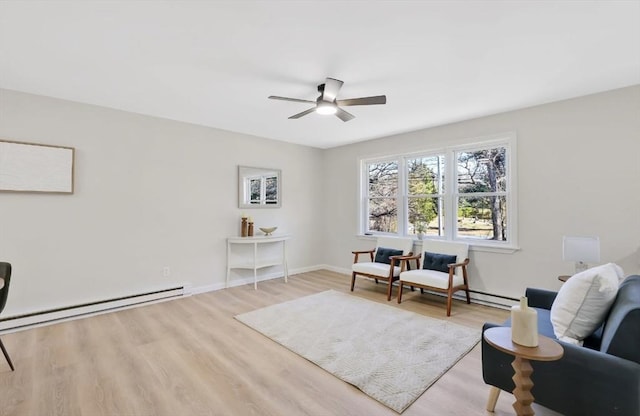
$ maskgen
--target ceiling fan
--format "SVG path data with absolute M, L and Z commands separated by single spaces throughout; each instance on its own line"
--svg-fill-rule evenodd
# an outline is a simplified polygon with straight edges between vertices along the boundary
M 327 77 L 325 83 L 318 85 L 317 89 L 320 94 L 316 101 L 276 96 L 268 96 L 271 99 L 298 102 L 315 104 L 315 106 L 309 109 L 289 117 L 289 119 L 298 119 L 315 111 L 319 114 L 334 114 L 344 122 L 346 122 L 356 117 L 339 107 L 342 106 L 373 105 L 386 103 L 386 95 L 336 100 L 339 91 L 344 83 L 343 81 Z

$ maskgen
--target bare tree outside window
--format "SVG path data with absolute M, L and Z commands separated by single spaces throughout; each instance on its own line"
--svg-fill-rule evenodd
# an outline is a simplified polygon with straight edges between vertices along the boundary
M 368 231 L 396 233 L 398 229 L 397 207 L 398 189 L 398 163 L 394 161 L 390 162 L 385 162 L 371 163 L 367 165 L 368 169 Z
M 507 241 L 507 208 L 506 192 L 508 187 L 506 169 L 506 147 L 497 147 L 477 151 L 457 153 L 458 192 L 457 205 L 458 223 L 457 236 L 467 238 L 475 238 L 502 241 Z

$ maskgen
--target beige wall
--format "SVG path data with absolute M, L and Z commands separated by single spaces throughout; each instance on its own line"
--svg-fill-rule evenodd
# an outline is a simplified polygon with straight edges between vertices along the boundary
M 629 273 L 640 273 L 640 85 L 585 97 L 326 150 L 322 150 L 156 118 L 0 89 L 0 138 L 76 147 L 76 193 L 68 195 L 0 193 L 0 259 L 11 261 L 16 267 L 6 314 L 11 315 L 143 292 L 176 284 L 190 284 L 197 290 L 223 288 L 225 275 L 225 237 L 237 234 L 240 211 L 237 207 L 236 165 L 279 167 L 283 172 L 283 209 L 250 211 L 257 225 L 276 225 L 295 236 L 289 247 L 291 270 L 302 270 L 323 264 L 342 271 L 350 268 L 352 249 L 370 247 L 373 242 L 357 237 L 359 158 L 421 150 L 513 130 L 518 136 L 518 199 L 519 251 L 512 254 L 472 251 L 471 288 L 507 296 L 519 296 L 527 286 L 558 289 L 557 275 L 571 273 L 574 265 L 561 261 L 562 235 L 599 235 L 602 243 L 602 262 L 615 261 Z M 171 276 L 163 277 L 162 267 L 171 267 Z
M 470 284 L 472 289 L 514 297 L 520 296 L 527 286 L 558 289 L 557 275 L 572 273 L 574 264 L 562 261 L 562 235 L 596 235 L 601 237 L 601 262 L 618 262 L 628 273 L 640 273 L 640 85 L 613 91 L 496 115 L 331 149 L 324 153 L 326 205 L 325 263 L 337 268 L 348 269 L 352 260 L 350 251 L 357 248 L 369 248 L 374 242 L 357 237 L 359 158 L 423 150 L 514 130 L 517 134 L 518 160 L 518 224 L 520 250 L 511 254 L 475 251 L 471 255 Z
M 283 205 L 281 209 L 243 210 L 254 217 L 257 226 L 278 225 L 280 232 L 290 233 L 295 237 L 289 246 L 290 269 L 297 270 L 318 265 L 322 260 L 320 250 L 321 223 L 317 219 L 321 216 L 322 150 L 130 113 L 0 89 L 0 137 L 14 140 L 76 147 L 75 195 L 0 193 L 0 259 L 13 263 L 14 275 L 5 316 L 144 292 L 177 284 L 190 284 L 197 290 L 223 287 L 226 271 L 226 236 L 238 235 L 241 210 L 237 208 L 237 165 L 281 168 L 283 177 Z M 170 266 L 171 276 L 163 277 L 163 266 Z M 275 273 L 279 269 L 264 269 L 262 273 Z M 242 272 L 236 279 L 251 276 Z

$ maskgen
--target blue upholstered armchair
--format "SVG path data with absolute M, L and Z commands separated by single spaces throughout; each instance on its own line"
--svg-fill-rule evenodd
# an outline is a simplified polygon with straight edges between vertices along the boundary
M 640 275 L 628 276 L 620 286 L 615 300 L 602 327 L 586 339 L 583 347 L 559 341 L 564 349 L 564 355 L 559 361 L 545 362 L 531 362 L 534 371 L 531 378 L 534 384 L 532 392 L 536 403 L 567 416 L 640 416 Z M 513 380 L 512 357 L 493 348 L 482 339 L 482 364 L 484 381 L 489 385 L 511 392 L 514 387 Z M 527 289 L 526 293 L 530 306 L 536 307 L 538 315 L 538 329 L 541 334 L 555 339 L 549 311 L 557 293 L 538 289 Z M 498 325 L 486 323 L 482 331 Z M 502 326 L 511 326 L 509 320 Z

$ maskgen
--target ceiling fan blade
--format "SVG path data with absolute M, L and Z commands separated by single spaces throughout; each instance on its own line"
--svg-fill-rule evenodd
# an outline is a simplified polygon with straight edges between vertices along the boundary
M 343 106 L 370 105 L 381 104 L 386 104 L 386 95 L 381 95 L 379 96 L 375 96 L 358 98 L 339 100 L 336 101 L 336 104 Z
M 356 117 L 346 111 L 339 108 L 337 108 L 335 115 L 339 118 L 344 122 L 346 122 Z
M 322 100 L 331 102 L 335 101 L 337 95 L 343 84 L 343 81 L 331 78 L 326 78 L 326 80 Z
M 309 109 L 302 112 L 289 117 L 289 119 L 297 119 L 309 114 L 315 111 L 317 107 L 313 107 Z
M 310 103 L 315 104 L 315 101 L 306 100 L 302 99 L 290 98 L 286 97 L 274 96 L 270 96 L 267 98 L 271 99 L 296 102 Z

